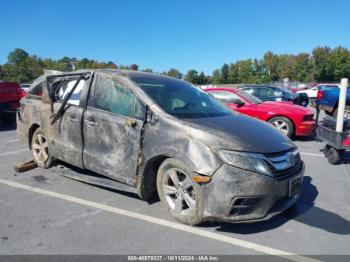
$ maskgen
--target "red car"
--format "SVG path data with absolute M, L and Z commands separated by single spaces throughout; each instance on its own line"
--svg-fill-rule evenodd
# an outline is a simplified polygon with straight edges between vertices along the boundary
M 244 91 L 230 88 L 208 88 L 204 90 L 209 93 L 232 109 L 240 113 L 248 115 L 270 123 L 280 130 L 283 133 L 289 137 L 294 136 L 307 136 L 311 134 L 315 128 L 314 113 L 311 109 L 296 105 L 289 102 L 262 101 L 254 96 Z
M 15 119 L 15 115 L 16 109 L 20 107 L 20 100 L 25 94 L 17 83 L 9 82 L 0 82 L 0 121 L 5 120 L 13 122 Z

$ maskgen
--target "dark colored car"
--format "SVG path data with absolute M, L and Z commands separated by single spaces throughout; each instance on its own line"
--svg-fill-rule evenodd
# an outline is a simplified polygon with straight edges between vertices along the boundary
M 15 113 L 17 108 L 19 108 L 20 104 L 20 100 L 24 93 L 18 84 L 13 82 L 0 82 L 0 119 L 5 121 L 14 122 L 16 118 Z
M 37 79 L 22 102 L 22 106 L 17 115 L 17 134 L 32 150 L 34 159 L 40 167 L 49 168 L 54 158 L 75 166 L 93 171 L 105 177 L 102 185 L 100 176 L 87 181 L 87 174 L 81 174 L 80 180 L 90 183 L 105 186 L 119 184 L 121 189 L 136 193 L 143 199 L 151 197 L 153 193 L 158 192 L 160 199 L 170 214 L 178 220 L 190 224 L 196 224 L 206 220 L 224 220 L 233 222 L 265 220 L 291 207 L 300 197 L 300 185 L 303 179 L 304 167 L 297 148 L 293 142 L 270 125 L 261 121 L 234 112 L 205 92 L 181 80 L 161 75 L 131 71 L 117 70 L 96 70 L 44 76 Z M 33 95 L 38 86 L 42 91 L 42 96 Z
M 286 89 L 278 87 L 271 86 L 265 85 L 267 86 L 261 85 L 254 85 L 252 86 L 243 86 L 241 89 L 253 95 L 263 101 L 285 101 L 304 106 L 307 106 L 309 102 L 307 95 L 303 94 L 294 94 L 290 91 Z

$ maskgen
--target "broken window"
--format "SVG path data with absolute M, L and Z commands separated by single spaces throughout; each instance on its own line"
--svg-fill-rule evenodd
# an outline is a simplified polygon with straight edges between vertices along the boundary
M 145 108 L 144 106 L 133 93 L 132 91 L 125 87 L 117 80 L 109 76 L 103 76 L 99 75 L 97 79 L 94 93 L 93 102 L 93 106 L 100 109 L 113 113 L 124 116 L 129 117 L 134 117 L 140 119 L 144 119 L 145 112 Z
M 67 96 L 70 92 L 78 80 L 70 80 L 68 81 L 64 81 L 60 87 L 56 92 L 56 99 L 63 101 Z M 83 89 L 85 85 L 85 80 L 81 79 L 78 85 L 74 91 L 72 95 L 68 100 L 67 103 L 70 104 L 75 105 L 79 105 L 80 101 L 80 97 Z M 60 83 L 58 82 L 54 84 L 58 86 Z

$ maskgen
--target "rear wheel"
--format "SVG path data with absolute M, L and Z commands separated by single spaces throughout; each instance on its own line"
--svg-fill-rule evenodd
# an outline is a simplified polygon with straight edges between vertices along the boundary
M 290 137 L 294 134 L 294 127 L 292 122 L 288 118 L 282 117 L 274 117 L 268 120 L 269 124 L 270 123 L 282 133 L 287 136 Z
M 175 219 L 183 223 L 193 225 L 199 224 L 202 219 L 204 205 L 204 201 L 202 189 L 199 184 L 198 184 L 192 180 L 192 172 L 181 162 L 175 159 L 168 159 L 163 162 L 159 168 L 157 176 L 157 189 L 161 201 L 168 211 Z
M 45 168 L 49 168 L 52 162 L 52 157 L 49 152 L 48 140 L 47 137 L 43 131 L 39 128 L 37 129 L 36 129 L 33 135 L 31 143 L 31 147 L 34 160 L 39 167 Z
M 332 147 L 329 147 L 329 148 L 326 153 L 327 154 L 327 158 L 329 163 L 335 165 L 340 163 L 341 162 L 340 155 L 340 151 L 339 151 Z
M 327 158 L 328 151 L 330 147 L 329 145 L 325 145 L 322 151 L 323 151 L 323 153 Z

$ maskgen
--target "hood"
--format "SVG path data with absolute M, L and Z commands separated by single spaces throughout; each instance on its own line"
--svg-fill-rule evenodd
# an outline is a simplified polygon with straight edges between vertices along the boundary
M 309 108 L 294 104 L 290 102 L 279 102 L 267 101 L 257 105 L 262 108 L 266 108 L 266 110 L 273 109 L 275 108 L 280 110 L 284 110 L 287 112 L 291 113 L 291 112 L 295 113 L 308 114 L 314 114 L 314 112 L 310 109 Z
M 282 134 L 269 124 L 251 117 L 235 113 L 227 116 L 206 118 L 198 118 L 182 119 L 184 123 L 187 127 L 190 127 L 188 131 L 193 138 L 214 149 L 222 149 L 239 151 L 261 153 L 275 153 L 288 150 L 292 148 L 296 147 L 290 139 Z

